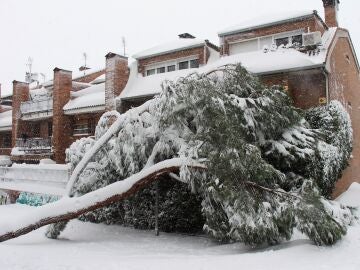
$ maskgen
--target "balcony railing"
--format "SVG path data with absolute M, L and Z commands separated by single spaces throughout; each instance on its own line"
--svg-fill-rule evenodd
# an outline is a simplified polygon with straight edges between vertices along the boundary
M 90 135 L 92 134 L 92 130 L 88 127 L 85 127 L 81 128 L 74 128 L 73 133 L 73 135 Z
M 39 112 L 50 111 L 53 109 L 53 100 L 49 98 L 50 99 L 46 99 L 35 101 L 30 101 L 22 102 L 20 106 L 20 110 L 22 114 L 26 114 Z
M 24 154 L 37 154 L 48 153 L 52 151 L 52 142 L 51 138 L 30 138 L 24 139 L 26 138 L 19 138 L 21 139 L 16 139 L 16 147 L 17 147 L 19 151 L 22 151 L 26 153 Z

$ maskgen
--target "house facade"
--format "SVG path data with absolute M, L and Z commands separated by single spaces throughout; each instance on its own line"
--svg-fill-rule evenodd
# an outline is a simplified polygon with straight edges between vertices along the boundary
M 104 69 L 85 75 L 73 78 L 71 71 L 54 68 L 54 80 L 32 88 L 28 83 L 16 81 L 13 82 L 12 138 L 12 142 L 11 161 L 19 163 L 37 163 L 42 159 L 49 158 L 54 160 L 58 163 L 65 163 L 65 150 L 72 142 L 81 137 L 93 135 L 97 121 L 105 110 L 104 87 L 105 89 Z

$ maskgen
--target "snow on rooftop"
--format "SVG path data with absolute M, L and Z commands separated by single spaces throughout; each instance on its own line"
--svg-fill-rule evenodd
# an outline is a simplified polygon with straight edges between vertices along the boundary
M 0 129 L 3 130 L 7 130 L 7 129 L 11 130 L 12 122 L 12 110 L 10 110 L 0 113 Z
M 105 73 L 101 75 L 94 80 L 89 83 L 93 84 L 98 84 L 104 82 L 105 82 Z
M 322 38 L 322 45 L 319 46 L 320 52 L 314 55 L 309 55 L 290 48 L 279 48 L 275 50 L 269 50 L 266 52 L 263 50 L 236 54 L 219 58 L 218 53 L 212 50 L 207 65 L 201 67 L 196 69 L 177 70 L 177 71 L 151 75 L 143 77 L 137 70 L 137 65 L 135 62 L 131 67 L 129 80 L 125 88 L 122 92 L 119 98 L 124 100 L 132 98 L 155 95 L 161 92 L 161 83 L 166 80 L 176 81 L 178 78 L 183 77 L 195 72 L 204 73 L 225 65 L 232 64 L 236 64 L 240 63 L 249 71 L 256 74 L 272 73 L 284 71 L 309 68 L 322 66 L 326 60 L 327 50 L 333 39 L 337 28 L 331 28 L 325 32 Z
M 132 56 L 133 58 L 138 59 L 154 56 L 161 54 L 173 52 L 180 50 L 191 48 L 198 47 L 205 44 L 205 40 L 194 38 L 195 39 L 187 38 L 179 38 L 178 40 L 171 42 L 162 44 L 143 51 L 136 54 Z
M 104 106 L 105 104 L 105 83 L 101 83 L 101 84 L 94 85 L 85 89 L 74 92 L 71 93 L 71 98 L 72 98 L 63 108 L 65 111 L 83 108 L 100 106 Z
M 279 13 L 265 14 L 249 20 L 246 20 L 234 26 L 228 27 L 218 32 L 218 35 L 221 36 L 234 33 L 246 31 L 255 28 L 259 28 L 268 26 L 279 23 L 283 23 L 287 21 L 300 18 L 309 16 L 315 13 L 313 10 L 306 10 L 302 11 L 295 11 L 283 13 Z
M 96 68 L 91 68 L 85 71 L 85 74 L 84 71 L 78 71 L 78 70 L 74 72 L 73 73 L 72 79 L 74 80 L 79 79 L 86 76 L 90 75 L 97 72 L 102 71 L 106 68 L 103 67 L 100 67 Z
M 120 99 L 124 99 L 136 97 L 150 96 L 154 95 L 158 93 L 162 90 L 161 85 L 163 81 L 168 80 L 175 81 L 181 77 L 184 77 L 192 73 L 201 71 L 201 68 L 196 68 L 180 70 L 158 74 L 156 74 L 149 76 L 145 76 L 145 77 L 138 73 L 137 62 L 133 62 L 130 68 L 130 76 L 127 84 L 125 88 L 120 95 Z M 207 63 L 216 62 L 219 58 L 219 53 L 209 47 L 210 52 L 210 56 Z

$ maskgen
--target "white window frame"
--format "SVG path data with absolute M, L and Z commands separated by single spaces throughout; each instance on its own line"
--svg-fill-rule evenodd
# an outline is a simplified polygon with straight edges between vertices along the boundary
M 255 38 L 251 38 L 238 41 L 232 41 L 228 42 L 229 46 L 236 44 L 244 43 L 250 41 L 257 40 L 257 50 L 262 50 L 262 48 L 260 48 L 260 39 L 272 37 L 272 43 L 274 44 L 276 39 L 283 38 L 289 38 L 289 43 L 292 36 L 301 35 L 307 31 L 304 29 L 298 29 L 296 30 L 283 32 L 269 35 L 261 36 Z
M 170 72 L 173 72 L 179 70 L 179 63 L 182 62 L 188 61 L 189 63 L 189 68 L 187 69 L 190 69 L 190 61 L 193 60 L 199 60 L 200 62 L 200 58 L 199 55 L 192 55 L 190 56 L 181 58 L 177 58 L 177 59 L 159 62 L 153 63 L 145 66 L 145 76 L 153 76 L 151 75 L 147 75 L 147 71 L 153 69 L 155 69 L 155 74 L 152 75 L 159 74 L 164 74 L 162 73 L 158 73 L 157 70 L 158 68 L 165 67 L 165 73 L 168 73 L 167 68 L 169 66 L 175 65 L 175 70 Z M 200 68 L 200 64 L 199 62 L 199 66 Z

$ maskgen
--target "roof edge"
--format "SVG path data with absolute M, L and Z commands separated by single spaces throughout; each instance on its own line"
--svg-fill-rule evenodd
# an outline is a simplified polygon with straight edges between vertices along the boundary
M 204 39 L 203 43 L 199 44 L 186 46 L 176 49 L 165 51 L 148 55 L 146 56 L 140 57 L 136 57 L 136 54 L 132 56 L 134 59 L 139 60 L 146 59 L 148 58 L 157 56 L 162 55 L 168 54 L 176 52 L 183 50 L 196 48 L 201 47 L 205 45 L 206 45 L 206 41 Z
M 237 34 L 246 32 L 258 29 L 269 27 L 286 23 L 291 22 L 303 20 L 310 18 L 315 15 L 318 19 L 319 18 L 326 28 L 327 29 L 328 27 L 323 21 L 316 10 L 313 10 L 313 12 L 306 15 L 299 16 L 283 20 L 276 21 L 259 25 L 254 26 L 236 30 L 230 31 L 222 31 L 218 32 L 218 36 L 221 37 L 229 35 Z

